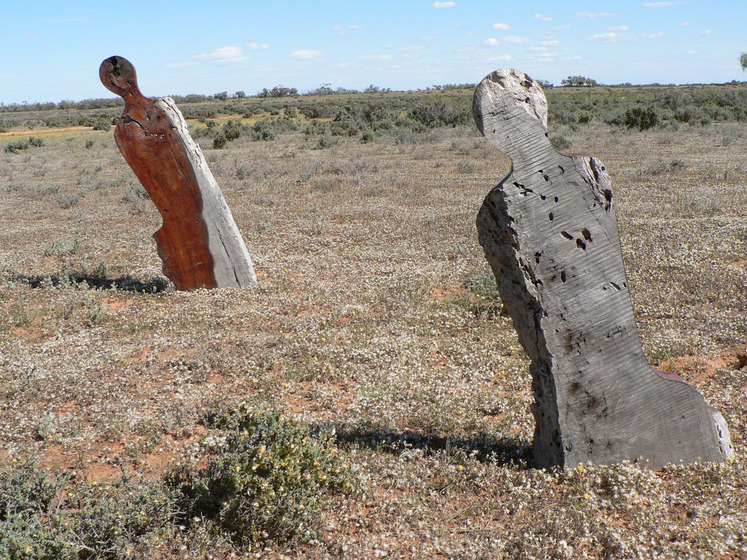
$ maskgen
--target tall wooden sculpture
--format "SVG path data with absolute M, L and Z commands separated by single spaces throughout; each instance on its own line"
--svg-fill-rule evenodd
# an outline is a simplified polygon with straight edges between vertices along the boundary
M 98 72 L 105 87 L 124 98 L 126 106 L 114 132 L 118 147 L 157 207 L 163 219 L 163 225 L 154 235 L 165 274 L 179 290 L 221 287 L 250 287 L 257 283 L 251 259 L 230 211 L 199 147 L 190 137 L 184 117 L 170 98 L 151 99 L 144 96 L 138 88 L 135 69 L 130 62 L 117 55 L 103 61 Z
M 655 469 L 669 462 L 721 461 L 734 456 L 728 430 L 721 413 L 708 406 L 699 392 L 676 376 L 651 369 L 640 346 L 623 264 L 610 181 L 603 164 L 593 157 L 563 155 L 552 148 L 547 137 L 547 101 L 538 83 L 520 71 L 505 69 L 490 74 L 476 88 L 472 108 L 478 128 L 490 142 L 512 159 L 512 172 L 487 195 L 477 218 L 478 237 L 496 278 L 500 294 L 518 332 L 519 339 L 531 359 L 536 426 L 533 446 L 537 466 L 574 465 L 589 461 L 604 464 L 644 458 Z

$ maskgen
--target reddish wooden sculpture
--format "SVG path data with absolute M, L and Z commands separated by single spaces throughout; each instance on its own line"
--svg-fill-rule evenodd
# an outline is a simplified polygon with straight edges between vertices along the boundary
M 232 286 L 243 287 L 256 285 L 256 278 L 250 257 L 222 194 L 210 171 L 199 147 L 190 137 L 183 116 L 170 98 L 152 99 L 145 97 L 138 88 L 134 66 L 123 57 L 115 56 L 103 61 L 98 72 L 105 87 L 124 98 L 126 106 L 114 132 L 118 147 L 157 207 L 163 219 L 163 225 L 154 235 L 165 274 L 179 290 Z

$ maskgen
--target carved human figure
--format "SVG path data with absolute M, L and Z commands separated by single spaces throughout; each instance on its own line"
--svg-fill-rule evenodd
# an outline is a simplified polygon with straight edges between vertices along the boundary
M 257 285 L 251 259 L 231 213 L 199 147 L 191 138 L 184 118 L 171 98 L 149 99 L 139 91 L 134 65 L 122 57 L 114 56 L 103 61 L 98 74 L 105 87 L 125 99 L 125 108 L 115 130 L 115 140 L 121 152 L 148 193 L 162 216 L 163 225 L 155 234 L 158 253 L 162 260 L 164 273 L 179 290 L 233 286 L 244 287 Z
M 506 68 L 489 74 L 476 88 L 473 103 L 475 122 L 486 138 L 513 161 L 511 173 L 487 195 L 477 217 L 478 237 L 495 276 L 502 299 L 531 362 L 535 420 L 534 455 L 538 466 L 573 465 L 589 461 L 603 464 L 644 459 L 657 468 L 668 462 L 721 461 L 734 456 L 728 430 L 721 414 L 708 406 L 698 391 L 679 378 L 654 371 L 647 362 L 640 343 L 624 268 L 610 182 L 604 164 L 594 157 L 563 155 L 552 148 L 547 136 L 547 101 L 538 83 L 522 72 Z

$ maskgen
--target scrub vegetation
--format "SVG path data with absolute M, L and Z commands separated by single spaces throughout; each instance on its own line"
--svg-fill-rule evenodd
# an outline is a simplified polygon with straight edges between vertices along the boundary
M 485 194 L 507 174 L 511 162 L 482 139 L 471 120 L 471 90 L 458 85 L 419 92 L 320 92 L 273 96 L 188 96 L 178 101 L 243 234 L 258 273 L 258 289 L 176 292 L 163 275 L 152 234 L 160 227 L 160 215 L 116 148 L 110 127 L 122 111 L 116 100 L 0 108 L 0 449 L 0 558 L 564 558 L 745 558 L 747 506 L 747 346 L 747 88 L 744 83 L 713 86 L 594 86 L 548 88 L 551 142 L 558 150 L 590 153 L 604 161 L 612 180 L 623 254 L 642 344 L 652 366 L 681 375 L 724 414 L 738 457 L 732 464 L 671 465 L 657 472 L 638 464 L 539 470 L 532 466 L 531 375 L 477 239 L 474 220 Z

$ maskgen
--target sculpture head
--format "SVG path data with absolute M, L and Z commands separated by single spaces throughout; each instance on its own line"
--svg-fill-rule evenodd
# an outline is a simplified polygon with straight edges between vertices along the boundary
M 113 56 L 104 60 L 101 65 L 99 71 L 99 76 L 102 83 L 105 87 L 114 93 L 123 97 L 129 94 L 133 95 L 139 91 L 137 84 L 136 72 L 134 66 L 125 58 L 118 56 Z
M 501 69 L 493 72 L 484 78 L 476 88 L 473 99 L 473 115 L 478 129 L 490 142 L 513 159 L 520 156 L 524 146 L 529 144 L 548 150 L 552 149 L 547 138 L 547 123 L 548 107 L 546 98 L 538 82 L 522 72 L 514 69 Z

